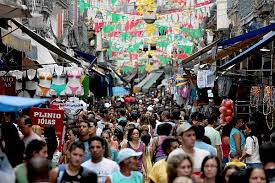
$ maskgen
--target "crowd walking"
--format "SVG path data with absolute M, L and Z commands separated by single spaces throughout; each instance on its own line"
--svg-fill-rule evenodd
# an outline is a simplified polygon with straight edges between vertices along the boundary
M 8 113 L 1 113 L 0 183 L 36 183 L 40 182 L 61 183 L 87 183 L 91 182 L 104 183 L 229 183 L 245 182 L 250 183 L 275 183 L 275 151 L 274 134 L 271 134 L 270 141 L 263 141 L 257 130 L 257 124 L 241 116 L 237 116 L 227 123 L 223 123 L 219 118 L 219 114 L 217 110 L 209 114 L 201 112 L 194 112 L 183 106 L 179 106 L 168 100 L 156 98 L 147 96 L 146 102 L 122 102 L 121 98 L 109 98 L 99 99 L 96 105 L 89 107 L 89 110 L 82 110 L 76 115 L 73 123 L 65 124 L 63 139 L 58 139 L 54 126 L 48 125 L 44 128 L 34 125 L 30 117 L 24 114 Z

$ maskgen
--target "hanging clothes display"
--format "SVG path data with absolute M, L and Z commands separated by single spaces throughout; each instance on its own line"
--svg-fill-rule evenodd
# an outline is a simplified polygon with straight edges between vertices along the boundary
M 29 97 L 33 98 L 36 92 L 38 86 L 38 82 L 39 80 L 37 70 L 31 69 L 27 70 L 26 70 L 23 75 L 24 75 L 24 80 L 23 80 L 25 84 L 25 90 L 23 94 L 24 97 Z
M 51 95 L 58 96 L 65 95 L 66 81 L 66 72 L 64 67 L 62 66 L 56 66 L 58 65 L 54 66 L 53 77 L 51 87 L 51 92 L 50 90 Z
M 53 77 L 52 74 L 49 69 L 43 68 L 37 70 L 39 77 L 39 83 L 36 91 L 36 95 L 42 97 L 50 97 L 50 92 L 51 82 Z
M 229 94 L 232 83 L 232 79 L 228 77 L 222 76 L 221 75 L 218 79 L 218 93 L 219 97 L 228 97 L 228 93 Z
M 198 70 L 197 77 L 197 84 L 198 88 L 210 88 L 214 87 L 215 78 L 216 76 L 215 77 L 215 72 L 211 70 Z
M 66 68 L 68 69 L 67 71 L 68 83 L 67 83 L 65 91 L 67 95 L 76 96 L 80 96 L 84 94 L 84 92 L 83 88 L 81 84 L 81 80 L 80 79 L 83 72 L 83 69 L 78 67 L 72 67 L 70 68 Z

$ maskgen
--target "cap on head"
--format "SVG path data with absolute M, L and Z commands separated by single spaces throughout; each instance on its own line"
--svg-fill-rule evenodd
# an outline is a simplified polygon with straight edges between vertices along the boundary
M 136 152 L 133 150 L 129 148 L 125 148 L 125 149 L 120 150 L 118 154 L 117 161 L 118 165 L 119 164 L 125 160 L 131 157 L 138 157 L 142 155 L 142 152 Z
M 189 123 L 186 122 L 184 123 L 177 128 L 176 132 L 178 136 L 180 136 L 185 132 L 191 129 L 195 129 L 196 128 Z

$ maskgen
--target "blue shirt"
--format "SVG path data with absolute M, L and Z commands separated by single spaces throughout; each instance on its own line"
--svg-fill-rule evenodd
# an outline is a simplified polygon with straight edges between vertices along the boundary
M 215 148 L 212 146 L 204 142 L 200 141 L 196 141 L 195 143 L 195 147 L 201 149 L 208 151 L 211 155 L 217 156 L 217 152 Z
M 130 176 L 128 177 L 127 177 L 123 175 L 122 175 L 120 171 L 117 171 L 113 173 L 109 176 L 111 178 L 111 182 L 114 183 L 142 183 L 143 181 L 142 174 L 140 172 L 136 171 L 132 171 Z
M 85 148 L 83 161 L 81 162 L 84 162 L 90 159 L 91 159 L 90 148 L 89 141 L 88 140 L 86 141 L 82 141 L 82 143 L 83 143 Z
M 240 145 L 241 149 L 242 150 L 243 150 L 245 143 L 245 137 L 243 133 L 239 130 L 236 128 L 232 128 L 230 135 L 230 152 L 228 153 L 235 153 L 237 152 L 236 147 L 236 145 L 234 139 L 234 134 L 240 134 L 240 139 L 241 147 Z

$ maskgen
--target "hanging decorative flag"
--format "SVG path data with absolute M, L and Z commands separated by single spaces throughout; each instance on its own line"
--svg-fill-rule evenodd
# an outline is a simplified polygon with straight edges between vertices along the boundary
M 123 66 L 121 70 L 122 73 L 125 74 L 134 69 L 132 66 Z
M 166 64 L 171 60 L 167 57 L 161 56 L 159 58 L 161 63 L 164 65 L 168 65 Z
M 147 35 L 147 36 L 152 37 L 156 30 L 156 28 L 154 24 L 146 24 L 145 28 L 144 28 Z
M 182 45 L 178 44 L 177 47 L 179 49 L 182 51 L 184 51 L 184 53 L 189 54 L 189 55 L 193 53 L 192 52 L 193 46 L 186 45 Z
M 82 13 L 91 6 L 90 5 L 90 4 L 86 2 L 84 1 L 86 0 L 79 0 L 78 4 L 79 2 L 79 11 Z

